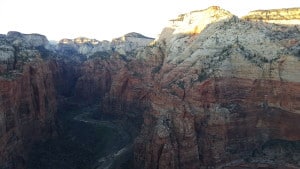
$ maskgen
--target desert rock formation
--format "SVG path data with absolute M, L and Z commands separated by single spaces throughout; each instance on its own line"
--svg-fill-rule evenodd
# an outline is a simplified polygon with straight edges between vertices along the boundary
M 55 135 L 55 115 L 57 102 L 63 103 L 64 98 L 71 97 L 80 105 L 99 104 L 99 113 L 132 123 L 135 138 L 134 149 L 134 164 L 136 169 L 155 169 L 248 168 L 300 168 L 300 126 L 298 122 L 300 118 L 300 40 L 299 13 L 297 8 L 265 11 L 254 11 L 241 19 L 222 8 L 214 6 L 207 9 L 179 15 L 163 30 L 159 38 L 154 40 L 136 33 L 130 33 L 111 41 L 99 41 L 87 38 L 63 39 L 57 44 L 50 44 L 42 35 L 25 35 L 15 32 L 0 36 L 1 43 L 0 48 L 1 70 L 0 143 L 0 162 L 7 168 L 21 168 L 26 159 L 26 148 L 30 147 L 31 139 L 37 140 Z M 23 125 L 22 121 L 31 125 Z

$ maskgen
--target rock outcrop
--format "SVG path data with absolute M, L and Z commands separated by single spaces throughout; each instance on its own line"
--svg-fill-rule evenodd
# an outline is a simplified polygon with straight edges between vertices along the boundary
M 204 10 L 191 11 L 191 12 L 184 14 L 179 14 L 177 18 L 169 20 L 169 24 L 166 28 L 160 35 L 159 39 L 161 39 L 168 35 L 164 35 L 169 33 L 171 32 L 165 30 L 173 30 L 172 34 L 199 34 L 207 25 L 226 19 L 233 17 L 233 16 L 230 12 L 220 8 L 220 7 L 216 6 L 212 6 Z
M 23 34 L 18 32 L 12 31 L 7 33 L 7 39 L 13 43 L 11 44 L 20 45 L 26 47 L 34 47 L 45 46 L 49 43 L 46 37 L 46 36 L 38 34 Z
M 117 38 L 116 38 L 112 40 L 112 44 L 111 46 L 113 50 L 125 55 L 129 52 L 131 52 L 139 48 L 147 46 L 155 39 L 148 37 L 147 37 L 138 33 L 133 32 L 131 33 L 125 34 L 124 36 Z

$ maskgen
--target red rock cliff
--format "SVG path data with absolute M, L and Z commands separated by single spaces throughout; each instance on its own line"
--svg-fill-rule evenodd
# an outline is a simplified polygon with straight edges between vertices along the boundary
M 5 46 L 6 50 L 0 50 L 1 58 L 0 93 L 0 168 L 24 168 L 26 164 L 27 153 L 35 141 L 48 138 L 55 134 L 56 93 L 54 86 L 54 81 L 51 68 L 49 62 L 42 60 L 39 52 L 30 48 L 25 47 L 26 42 L 12 46 L 10 42 L 4 40 L 10 38 L 16 43 L 20 38 L 11 38 L 12 34 L 4 39 L 1 39 L 2 47 Z M 33 35 L 37 38 L 42 38 L 37 35 Z

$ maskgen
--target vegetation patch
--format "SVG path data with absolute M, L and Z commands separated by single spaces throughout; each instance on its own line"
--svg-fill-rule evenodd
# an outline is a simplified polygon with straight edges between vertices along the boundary
M 177 82 L 177 86 L 182 89 L 185 89 L 185 82 L 182 80 L 181 80 Z
M 108 59 L 110 57 L 110 53 L 102 51 L 97 51 L 99 52 L 96 52 L 89 57 L 89 59 L 99 58 L 102 59 Z
M 159 73 L 160 69 L 161 71 L 162 65 L 162 64 L 159 65 L 153 68 L 151 72 L 152 74 Z
M 198 76 L 197 81 L 201 82 L 206 80 L 209 76 L 205 70 L 204 72 L 203 68 L 200 73 L 199 75 L 198 73 Z
M 144 76 L 142 74 L 138 72 L 135 72 L 131 75 L 134 77 L 140 78 Z

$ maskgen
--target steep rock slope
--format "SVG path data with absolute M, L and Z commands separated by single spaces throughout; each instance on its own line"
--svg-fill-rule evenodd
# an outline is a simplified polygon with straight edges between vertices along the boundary
M 43 61 L 41 54 L 37 48 L 45 45 L 48 41 L 44 36 L 35 34 L 26 35 L 15 32 L 9 32 L 7 36 L 3 35 L 0 39 L 1 48 L 0 55 L 1 64 L 0 77 L 0 168 L 24 168 L 27 157 L 27 153 L 30 149 L 31 145 L 37 140 L 48 138 L 55 134 L 56 93 L 54 88 L 52 71 L 47 61 Z
M 74 96 L 75 99 L 84 103 L 91 104 L 100 104 L 100 108 L 99 111 L 103 114 L 105 114 L 119 118 L 123 116 L 131 116 L 131 118 L 139 118 L 141 122 L 143 112 L 148 103 L 146 97 L 148 93 L 147 88 L 147 83 L 142 83 L 145 81 L 150 81 L 144 79 L 144 73 L 148 71 L 143 66 L 145 63 L 136 59 L 135 57 L 138 52 L 143 50 L 154 39 L 135 33 L 130 33 L 115 39 L 110 43 L 110 48 L 97 51 L 91 54 L 85 62 L 80 66 L 78 79 L 75 83 Z
M 59 62 L 58 68 L 67 67 L 63 72 L 76 73 L 72 75 L 74 88 L 73 92 L 75 100 L 85 103 L 92 104 L 101 102 L 102 108 L 104 112 L 108 112 L 113 109 L 120 109 L 113 111 L 118 114 L 124 109 L 118 106 L 124 107 L 124 103 L 120 103 L 127 99 L 123 97 L 128 97 L 127 101 L 133 100 L 138 98 L 137 93 L 141 93 L 132 89 L 135 84 L 141 84 L 141 73 L 131 71 L 132 67 L 139 67 L 140 64 L 134 65 L 135 56 L 138 51 L 142 50 L 155 39 L 150 38 L 137 33 L 129 33 L 121 37 L 113 39 L 111 42 L 107 41 L 99 41 L 94 39 L 82 38 L 77 38 L 73 40 L 67 39 L 63 39 L 55 46 L 51 48 L 61 55 L 62 55 L 63 61 Z M 140 86 L 140 90 L 146 88 Z
M 149 96 L 151 104 L 151 110 L 144 115 L 144 122 L 142 130 L 135 143 L 135 167 L 148 169 L 167 168 L 244 168 L 248 167 L 261 168 L 280 168 L 299 167 L 299 136 L 300 100 L 299 57 L 300 37 L 298 25 L 278 25 L 241 19 L 218 7 L 211 7 L 205 10 L 183 14 L 171 21 L 170 26 L 164 29 L 160 37 L 154 44 L 151 49 L 145 50 L 137 57 L 148 58 L 153 58 L 159 49 L 163 55 L 163 61 L 155 72 L 154 85 Z M 282 153 L 278 153 L 277 149 L 282 149 Z M 292 154 L 288 159 L 287 154 Z

